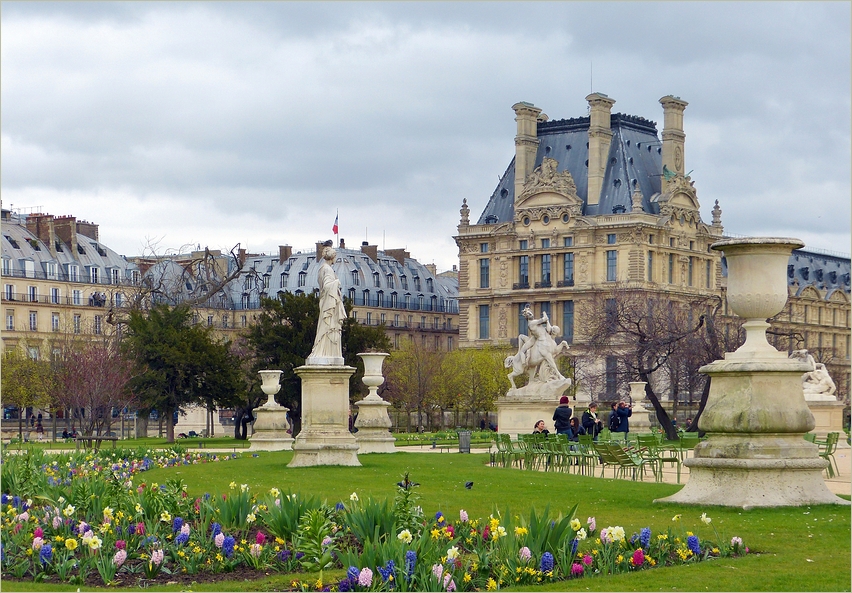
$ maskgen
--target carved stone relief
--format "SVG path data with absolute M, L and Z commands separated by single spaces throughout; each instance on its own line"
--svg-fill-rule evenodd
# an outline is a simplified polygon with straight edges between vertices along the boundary
M 500 282 L 499 284 L 502 289 L 508 287 L 508 268 L 509 266 L 507 261 L 504 258 L 500 263 L 499 270 L 500 268 L 500 275 L 499 273 Z
M 507 320 L 506 307 L 502 304 L 499 311 L 498 326 L 498 338 L 503 339 L 508 338 L 507 325 Z

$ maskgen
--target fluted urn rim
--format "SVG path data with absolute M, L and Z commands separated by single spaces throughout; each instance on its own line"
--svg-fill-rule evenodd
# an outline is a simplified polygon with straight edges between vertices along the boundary
M 796 238 L 784 237 L 747 237 L 743 238 L 730 238 L 715 242 L 709 248 L 719 251 L 725 251 L 725 248 L 740 246 L 745 247 L 753 246 L 774 245 L 781 247 L 790 247 L 790 249 L 798 249 L 804 247 L 805 243 Z

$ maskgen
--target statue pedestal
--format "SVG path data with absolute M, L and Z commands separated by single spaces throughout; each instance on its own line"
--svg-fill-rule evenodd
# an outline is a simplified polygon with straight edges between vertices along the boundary
M 712 376 L 711 389 L 706 407 L 699 419 L 699 428 L 707 433 L 709 438 L 695 447 L 695 458 L 686 460 L 685 465 L 690 468 L 689 480 L 682 490 L 671 496 L 654 501 L 749 508 L 756 507 L 796 506 L 814 504 L 851 504 L 829 492 L 822 475 L 827 462 L 819 457 L 817 446 L 804 440 L 802 435 L 814 428 L 814 419 L 802 396 L 801 377 L 805 364 L 784 358 L 772 360 L 736 360 L 728 353 L 727 358 L 702 367 L 701 372 Z
M 829 432 L 836 432 L 843 433 L 843 414 L 844 404 L 832 396 L 832 401 L 808 401 L 806 395 L 806 403 L 814 417 L 815 425 L 813 432 L 817 433 L 820 439 L 824 439 Z M 840 442 L 846 442 L 842 438 Z
M 552 418 L 561 396 L 571 385 L 571 379 L 567 379 L 530 384 L 518 389 L 510 389 L 506 396 L 498 397 L 496 404 L 498 419 L 498 433 L 507 434 L 516 439 L 518 434 L 532 434 L 535 423 L 539 420 L 544 420 L 547 428 L 551 433 L 556 433 Z M 569 403 L 573 409 L 577 403 L 573 400 Z
M 287 467 L 299 467 L 329 465 L 361 466 L 357 456 L 359 446 L 353 434 L 349 432 L 349 377 L 355 372 L 355 368 L 346 366 L 305 365 L 294 369 L 302 382 L 302 430 L 297 436 L 292 446 L 295 455 Z
M 270 406 L 266 405 L 254 410 L 255 420 L 253 428 L 253 433 L 250 439 L 250 451 L 270 451 L 291 450 L 294 439 L 287 431 L 290 427 L 287 417 L 288 408 L 280 405 Z
M 355 403 L 359 410 L 355 425 L 359 429 L 355 436 L 359 449 L 358 453 L 396 453 L 395 440 L 390 431 L 392 424 L 388 414 L 387 409 L 391 404 L 376 396 L 369 395 L 362 400 Z

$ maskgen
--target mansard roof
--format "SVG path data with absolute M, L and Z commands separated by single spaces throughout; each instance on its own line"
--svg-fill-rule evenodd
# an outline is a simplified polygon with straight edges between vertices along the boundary
M 613 209 L 631 211 L 631 197 L 637 186 L 642 191 L 644 212 L 659 214 L 659 203 L 650 199 L 661 191 L 661 175 L 662 169 L 661 142 L 658 137 L 656 123 L 640 117 L 617 113 L 611 115 L 611 130 L 613 134 L 609 152 L 601 197 L 598 205 L 588 205 L 588 134 L 591 118 L 583 117 L 537 123 L 537 135 L 540 140 L 534 166 L 539 167 L 546 156 L 558 162 L 557 171 L 569 171 L 574 179 L 578 194 L 583 201 L 583 215 L 613 214 Z M 515 164 L 513 158 L 476 224 L 494 224 L 513 220 L 514 214 L 514 202 Z

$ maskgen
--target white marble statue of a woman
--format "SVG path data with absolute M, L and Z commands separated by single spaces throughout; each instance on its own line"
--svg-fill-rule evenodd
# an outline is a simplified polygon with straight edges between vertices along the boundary
M 342 354 L 342 324 L 346 315 L 342 299 L 341 282 L 336 276 L 332 266 L 336 258 L 336 252 L 330 240 L 322 250 L 322 261 L 318 273 L 318 282 L 320 291 L 319 314 L 316 337 L 312 351 L 306 360 L 306 365 L 328 365 L 341 366 L 345 363 Z

